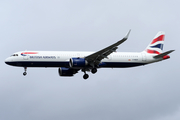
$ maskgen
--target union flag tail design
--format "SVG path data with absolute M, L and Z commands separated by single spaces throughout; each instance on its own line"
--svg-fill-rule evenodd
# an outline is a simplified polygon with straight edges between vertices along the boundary
M 165 33 L 166 32 L 161 31 L 157 33 L 153 40 L 147 47 L 145 50 L 147 53 L 152 54 L 161 54 L 163 50 L 164 41 Z

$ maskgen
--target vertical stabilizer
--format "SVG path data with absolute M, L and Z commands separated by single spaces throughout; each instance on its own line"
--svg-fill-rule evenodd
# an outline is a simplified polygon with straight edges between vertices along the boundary
M 155 37 L 154 37 L 152 41 L 147 47 L 145 50 L 147 53 L 152 54 L 161 54 L 163 50 L 164 40 L 165 36 L 165 32 L 161 31 L 157 33 Z

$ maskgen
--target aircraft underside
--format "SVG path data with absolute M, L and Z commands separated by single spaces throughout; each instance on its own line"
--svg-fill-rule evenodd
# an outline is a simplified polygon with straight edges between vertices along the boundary
M 38 61 L 34 62 L 36 61 L 31 62 L 33 61 L 18 61 L 14 62 L 7 62 L 5 63 L 13 66 L 22 67 L 24 67 L 24 72 L 23 74 L 24 76 L 27 75 L 27 67 L 58 67 L 59 69 L 58 71 L 60 76 L 72 76 L 78 72 L 80 70 L 85 73 L 83 77 L 85 79 L 86 79 L 90 76 L 85 72 L 87 71 L 91 71 L 91 73 L 95 74 L 97 72 L 97 68 L 121 68 L 134 67 L 142 65 L 145 65 L 145 63 L 129 62 L 101 62 L 96 68 L 92 68 L 92 66 L 81 67 L 77 68 L 76 66 L 76 68 L 72 68 L 69 66 L 69 62 L 62 62 L 46 61 L 47 62 Z
M 8 62 L 7 64 L 14 66 L 23 67 L 65 67 L 69 68 L 69 62 L 52 62 L 54 61 L 50 62 L 49 61 L 47 62 L 41 62 L 43 61 L 35 62 L 27 62 L 23 61 L 21 62 Z M 97 67 L 102 68 L 121 68 L 130 67 L 134 67 L 138 66 L 145 65 L 145 63 L 129 62 L 103 62 Z

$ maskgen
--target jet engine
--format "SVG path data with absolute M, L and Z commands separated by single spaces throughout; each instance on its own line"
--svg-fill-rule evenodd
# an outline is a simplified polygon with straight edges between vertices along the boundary
M 84 67 L 88 65 L 88 62 L 83 58 L 72 58 L 71 57 L 70 62 L 69 64 L 71 68 L 80 68 Z
M 73 70 L 69 68 L 62 67 L 61 66 L 58 70 L 59 75 L 62 76 L 73 76 Z

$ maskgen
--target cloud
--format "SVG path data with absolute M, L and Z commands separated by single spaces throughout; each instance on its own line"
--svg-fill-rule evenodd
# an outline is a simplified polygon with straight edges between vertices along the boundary
M 0 2 L 0 9 L 1 18 L 0 22 L 1 28 L 0 30 L 1 34 L 0 38 L 2 43 L 0 46 L 1 54 L 0 99 L 0 119 L 10 120 L 13 119 L 17 120 L 22 119 L 30 120 L 49 119 L 64 119 L 68 120 L 83 119 L 91 120 L 102 119 L 151 120 L 160 120 L 165 119 L 177 120 L 179 117 L 179 106 L 180 102 L 179 89 L 179 83 L 178 50 L 179 49 L 178 32 L 180 29 L 178 20 L 179 2 L 175 1 L 168 2 L 164 1 L 141 1 L 143 0 L 134 1 L 130 0 L 126 1 L 72 1 L 42 1 L 10 1 Z M 23 68 L 12 67 L 4 64 L 4 59 L 13 53 L 18 51 L 29 50 L 53 50 L 62 51 L 66 50 L 73 51 L 97 51 L 115 42 L 123 37 L 129 29 L 132 29 L 129 39 L 118 48 L 118 52 L 139 52 L 145 49 L 151 40 L 160 29 L 166 32 L 164 50 L 175 49 L 177 50 L 171 54 L 171 59 L 161 62 L 135 68 L 121 69 L 100 69 L 96 75 L 90 74 L 90 78 L 86 81 L 83 80 L 81 72 L 70 78 L 58 77 L 57 68 L 28 68 L 28 74 L 26 77 L 22 76 Z

